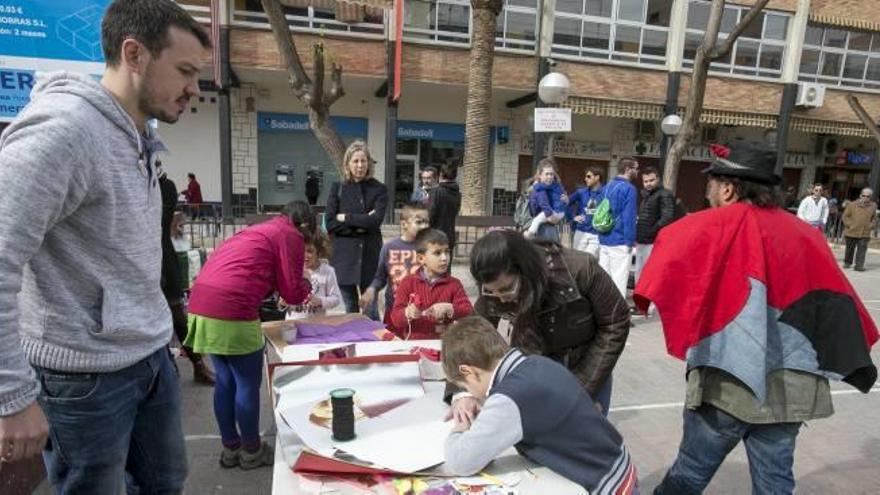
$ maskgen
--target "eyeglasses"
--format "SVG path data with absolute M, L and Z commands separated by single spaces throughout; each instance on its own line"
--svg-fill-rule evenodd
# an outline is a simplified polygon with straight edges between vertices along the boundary
M 520 279 L 521 278 L 517 277 L 513 284 L 507 289 L 503 291 L 495 292 L 497 291 L 488 290 L 485 286 L 481 286 L 481 294 L 484 296 L 499 298 L 507 298 L 511 297 L 516 296 L 520 287 Z

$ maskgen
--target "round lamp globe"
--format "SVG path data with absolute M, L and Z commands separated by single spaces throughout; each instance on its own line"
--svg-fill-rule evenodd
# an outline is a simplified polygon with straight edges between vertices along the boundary
M 538 93 L 539 98 L 545 103 L 550 104 L 558 104 L 564 102 L 568 97 L 570 89 L 570 84 L 568 79 L 564 74 L 556 72 L 551 72 L 542 78 L 539 84 Z

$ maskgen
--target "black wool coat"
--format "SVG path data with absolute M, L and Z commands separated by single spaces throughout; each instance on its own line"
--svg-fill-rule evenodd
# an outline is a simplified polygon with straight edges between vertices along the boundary
M 339 285 L 354 285 L 367 286 L 372 281 L 377 269 L 380 251 L 383 243 L 381 229 L 388 203 L 388 193 L 385 185 L 372 177 L 358 183 L 338 182 L 332 184 L 328 197 L 326 211 L 326 227 L 331 239 L 332 250 L 330 263 L 335 270 Z M 336 219 L 338 214 L 345 214 L 345 219 L 342 223 Z

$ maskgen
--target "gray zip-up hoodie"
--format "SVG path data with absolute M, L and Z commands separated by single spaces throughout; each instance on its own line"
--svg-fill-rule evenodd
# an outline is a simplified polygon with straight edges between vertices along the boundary
M 43 77 L 33 89 L 30 103 L 0 137 L 0 417 L 22 410 L 34 401 L 40 389 L 30 365 L 68 372 L 109 372 L 128 367 L 169 343 L 172 328 L 170 312 L 160 289 L 161 255 L 161 196 L 153 168 L 156 152 L 165 149 L 150 129 L 141 137 L 132 119 L 101 84 L 88 76 L 54 72 Z

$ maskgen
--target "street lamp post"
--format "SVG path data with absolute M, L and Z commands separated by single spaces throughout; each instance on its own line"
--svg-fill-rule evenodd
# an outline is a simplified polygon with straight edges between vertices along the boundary
M 557 72 L 550 72 L 542 77 L 538 85 L 538 101 L 535 108 L 539 108 L 541 102 L 548 105 L 558 105 L 564 102 L 568 97 L 570 90 L 570 83 L 568 79 L 564 74 Z M 545 156 L 544 149 L 544 137 L 543 133 L 535 131 L 533 142 L 533 171 L 536 171 L 538 162 Z M 547 154 L 552 155 L 553 147 L 552 133 L 549 137 Z
M 674 113 L 665 116 L 661 122 L 661 131 L 663 134 L 661 148 L 659 168 L 662 172 L 665 168 L 665 164 L 669 148 L 670 141 L 679 131 L 682 125 L 682 120 L 680 116 Z

